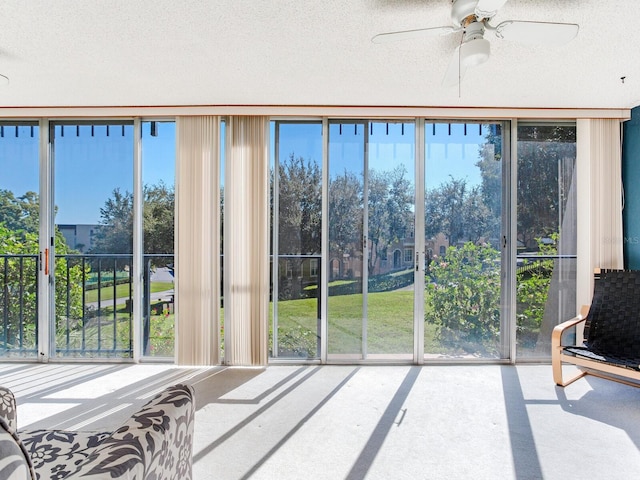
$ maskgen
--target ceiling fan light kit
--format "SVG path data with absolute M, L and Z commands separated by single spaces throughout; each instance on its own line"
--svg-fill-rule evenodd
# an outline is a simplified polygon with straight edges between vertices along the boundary
M 441 36 L 453 33 L 462 32 L 461 44 L 455 49 L 443 82 L 447 86 L 459 84 L 465 73 L 467 68 L 479 65 L 487 61 L 490 56 L 490 43 L 484 36 L 486 30 L 492 31 L 499 39 L 519 41 L 523 43 L 558 46 L 569 42 L 578 34 L 579 25 L 567 23 L 506 20 L 495 26 L 489 23 L 508 0 L 452 0 L 451 11 L 451 21 L 454 26 L 442 26 L 384 33 L 372 37 L 373 43 L 383 43 L 427 36 Z
M 477 66 L 487 61 L 490 55 L 490 45 L 489 41 L 483 38 L 479 38 L 465 42 L 461 45 L 459 53 L 460 55 L 460 63 L 465 67 L 470 67 Z

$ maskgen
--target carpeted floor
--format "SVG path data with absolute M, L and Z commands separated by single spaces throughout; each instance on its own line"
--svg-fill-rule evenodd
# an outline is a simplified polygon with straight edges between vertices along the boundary
M 12 388 L 18 399 L 19 428 L 51 428 L 97 430 L 113 429 L 166 384 L 190 382 L 196 389 L 197 408 L 194 447 L 194 479 L 273 479 L 336 480 L 383 479 L 630 479 L 640 477 L 640 390 L 589 376 L 563 389 L 553 385 L 550 365 L 494 366 L 272 366 L 265 369 L 237 368 L 180 368 L 162 365 L 14 364 L 0 364 L 0 384 Z

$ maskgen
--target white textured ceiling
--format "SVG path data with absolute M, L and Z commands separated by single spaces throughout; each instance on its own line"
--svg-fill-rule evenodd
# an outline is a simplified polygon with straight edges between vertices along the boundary
M 629 108 L 640 104 L 640 57 L 639 0 L 509 0 L 491 23 L 511 19 L 579 23 L 580 31 L 574 42 L 560 48 L 534 47 L 499 40 L 489 33 L 493 53 L 488 63 L 469 72 L 460 89 L 440 86 L 452 52 L 460 40 L 459 35 L 380 45 L 369 41 L 377 33 L 449 24 L 451 0 L 5 0 L 0 3 L 0 72 L 10 77 L 10 84 L 0 88 L 0 106 L 119 106 L 242 105 L 436 106 L 597 108 Z

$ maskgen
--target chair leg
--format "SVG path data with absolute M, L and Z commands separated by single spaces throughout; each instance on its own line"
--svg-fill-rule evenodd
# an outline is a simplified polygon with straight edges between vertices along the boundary
M 555 372 L 555 367 L 554 370 L 554 381 L 558 386 L 565 387 L 579 379 L 585 376 L 589 372 L 582 371 L 569 379 L 567 381 L 563 381 L 562 364 L 560 364 L 560 372 L 558 377 Z
M 570 384 L 581 378 L 587 374 L 587 372 L 583 370 L 575 376 L 564 382 L 563 375 L 562 362 L 561 358 L 560 347 L 554 346 L 552 353 L 552 369 L 553 377 L 554 381 L 558 386 L 565 387 Z

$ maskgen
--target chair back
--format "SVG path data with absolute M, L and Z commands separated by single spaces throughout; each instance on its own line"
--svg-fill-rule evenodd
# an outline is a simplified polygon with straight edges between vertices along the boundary
M 594 280 L 594 294 L 589 312 L 585 322 L 584 337 L 585 342 L 591 351 L 625 358 L 640 358 L 640 271 L 632 270 L 602 270 L 596 272 Z

